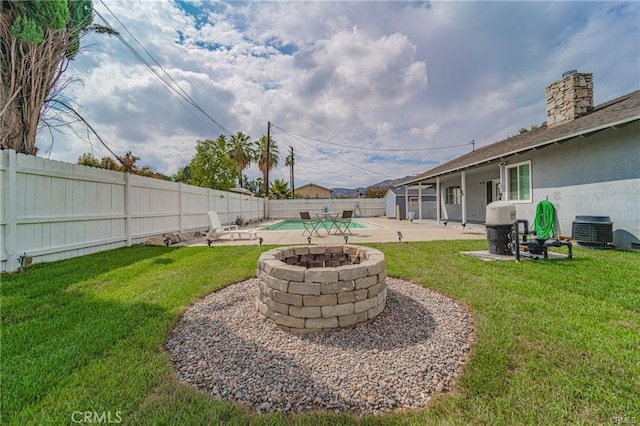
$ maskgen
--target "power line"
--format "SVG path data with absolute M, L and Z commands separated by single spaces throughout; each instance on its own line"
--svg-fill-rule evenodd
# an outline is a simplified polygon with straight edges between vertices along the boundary
M 281 174 L 284 179 L 287 179 L 287 177 L 282 171 L 280 167 L 275 167 L 276 170 Z
M 369 151 L 422 151 L 453 148 L 467 146 L 472 144 L 474 145 L 475 140 L 468 143 L 453 145 L 442 147 L 415 149 L 385 149 L 367 148 L 357 147 L 334 143 L 303 135 L 293 132 L 271 123 L 271 125 L 291 137 L 292 137 L 305 145 L 321 153 L 321 154 L 330 156 L 340 161 L 367 172 L 387 178 L 394 179 L 394 177 L 371 171 L 352 163 L 342 159 L 330 153 L 322 151 L 322 150 L 300 139 L 301 137 L 318 142 L 326 143 L 330 145 L 334 145 L 345 148 L 353 149 L 357 149 Z
M 352 173 L 346 172 L 342 173 L 338 172 L 331 172 L 332 177 L 350 177 L 354 174 Z M 327 171 L 326 168 L 320 168 L 307 165 L 304 166 L 304 171 L 310 170 L 314 171 L 325 172 Z
M 393 177 L 376 172 L 369 170 L 350 162 L 343 159 L 333 154 L 327 152 L 323 152 L 323 151 L 313 146 L 302 140 L 296 136 L 285 131 L 283 131 L 290 136 L 307 146 L 321 153 L 321 154 L 329 156 L 335 158 L 335 159 L 351 166 L 362 170 L 368 173 L 373 174 L 387 178 L 393 179 Z M 279 127 L 274 126 L 280 130 L 284 130 Z
M 176 97 L 176 93 L 179 97 L 184 97 L 179 93 L 178 93 L 174 87 L 166 82 L 134 48 L 125 40 L 122 37 L 119 33 L 116 33 L 116 37 L 122 42 L 138 61 L 148 69 L 161 84 L 162 87 L 178 100 L 183 107 L 206 127 L 215 133 L 216 131 L 199 117 L 190 109 L 183 102 L 180 98 Z M 105 25 L 110 26 L 106 19 L 96 10 L 94 10 L 97 16 L 101 18 Z M 175 94 L 171 92 L 175 92 Z
M 272 123 L 272 126 L 277 128 L 283 132 L 288 134 L 293 137 L 293 135 L 305 138 L 313 141 L 341 147 L 345 148 L 372 151 L 412 152 L 421 151 L 425 151 L 445 149 L 461 147 L 474 144 L 474 141 L 466 143 L 454 145 L 445 146 L 441 147 L 423 148 L 410 149 L 392 148 L 376 148 L 366 147 L 366 148 L 341 144 L 333 142 L 326 141 L 319 139 L 303 135 L 280 127 Z
M 102 0 L 100 0 L 101 3 L 133 39 L 151 59 L 178 88 L 191 102 L 195 106 L 197 107 L 197 104 L 190 97 L 177 83 L 171 76 L 153 56 L 128 29 L 126 26 Z
M 312 179 L 304 177 L 305 176 L 300 177 L 300 167 L 296 175 L 296 181 L 305 181 L 314 182 L 324 186 L 344 186 L 344 181 L 332 183 L 328 183 L 325 181 L 319 181 L 316 179 Z M 332 172 L 330 177 L 337 178 L 342 177 L 346 179 L 351 179 L 354 173 L 348 174 L 350 173 L 336 173 Z M 315 171 L 325 172 L 326 174 L 326 169 L 317 168 L 305 165 L 302 169 L 305 172 L 310 170 Z
M 213 118 L 187 93 L 182 89 L 179 85 L 153 56 L 128 29 L 124 24 L 102 0 L 101 3 L 141 48 L 162 71 L 173 84 L 163 78 L 163 76 L 145 59 L 117 32 L 116 37 L 121 41 L 140 63 L 144 65 L 161 83 L 166 90 L 172 91 L 187 103 L 193 106 L 225 133 L 231 137 L 232 133 Z M 182 106 L 207 127 L 215 133 L 216 131 L 207 124 L 201 119 L 179 99 L 178 100 Z M 108 26 L 112 27 L 103 16 L 94 8 L 94 13 Z
M 91 125 L 88 121 L 87 121 L 72 107 L 70 105 L 59 99 L 50 99 L 45 101 L 58 103 L 66 108 L 70 111 L 80 120 L 84 123 L 98 139 L 107 150 L 124 166 L 124 163 L 121 157 L 120 157 L 113 152 L 106 142 L 101 136 Z

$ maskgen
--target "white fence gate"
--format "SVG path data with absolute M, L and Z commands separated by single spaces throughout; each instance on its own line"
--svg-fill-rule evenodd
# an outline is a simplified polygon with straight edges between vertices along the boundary
M 421 218 L 423 219 L 436 220 L 437 212 L 437 202 L 434 200 L 423 200 L 421 204 L 417 199 L 416 201 L 411 201 L 409 202 L 407 211 L 409 212 L 409 217 L 413 217 L 413 219 L 417 220 Z

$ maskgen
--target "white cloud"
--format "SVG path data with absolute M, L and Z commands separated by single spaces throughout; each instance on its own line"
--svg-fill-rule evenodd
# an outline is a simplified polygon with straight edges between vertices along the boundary
M 475 141 L 476 147 L 493 142 L 524 127 L 544 122 L 544 88 L 568 68 L 594 73 L 596 103 L 639 89 L 640 4 L 632 2 L 254 2 L 222 3 L 202 1 L 184 7 L 167 0 L 153 2 L 114 0 L 106 4 L 179 85 L 205 112 L 232 133 L 241 130 L 255 139 L 266 133 L 267 121 L 313 140 L 272 129 L 283 153 L 292 145 L 296 152 L 296 184 L 313 181 L 326 186 L 366 186 L 384 179 L 422 172 L 441 162 L 468 151 L 470 146 L 445 148 Z M 85 80 L 68 93 L 83 114 L 119 154 L 131 149 L 146 164 L 170 174 L 191 159 L 197 139 L 214 138 L 223 131 L 194 107 L 186 107 L 173 95 L 116 38 L 89 36 L 90 45 L 69 68 Z M 85 129 L 75 126 L 84 141 L 72 133 L 57 137 L 51 157 L 73 162 L 90 148 Z M 153 62 L 100 2 L 93 5 L 140 54 Z M 273 176 L 288 179 L 288 171 L 282 164 Z M 48 135 L 42 135 L 41 145 L 48 145 Z M 259 175 L 255 166 L 249 175 Z M 96 146 L 98 155 L 107 154 Z

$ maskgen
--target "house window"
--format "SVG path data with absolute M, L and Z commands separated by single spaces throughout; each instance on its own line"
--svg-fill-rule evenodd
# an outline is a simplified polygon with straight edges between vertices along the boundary
M 451 187 L 447 187 L 445 190 L 445 203 L 448 204 L 461 204 L 461 190 L 460 186 L 455 186 Z
M 515 164 L 507 167 L 509 201 L 531 202 L 531 161 Z

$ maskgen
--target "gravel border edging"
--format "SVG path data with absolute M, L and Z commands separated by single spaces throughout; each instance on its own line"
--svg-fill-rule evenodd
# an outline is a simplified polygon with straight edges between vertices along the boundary
M 339 331 L 310 334 L 297 334 L 284 331 L 259 317 L 255 304 L 258 279 L 252 279 L 226 287 L 209 295 L 189 308 L 180 319 L 165 346 L 180 382 L 192 385 L 216 398 L 238 402 L 262 413 L 277 411 L 289 413 L 311 410 L 328 410 L 362 415 L 382 413 L 425 406 L 435 393 L 444 392 L 452 388 L 461 366 L 465 363 L 474 337 L 472 318 L 468 310 L 449 298 L 410 282 L 387 277 L 388 294 L 386 309 L 371 323 Z

